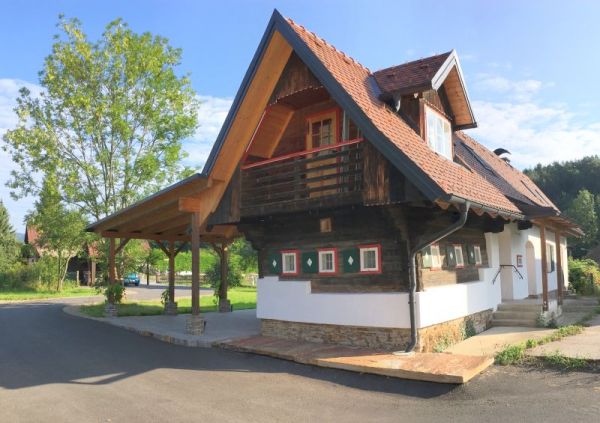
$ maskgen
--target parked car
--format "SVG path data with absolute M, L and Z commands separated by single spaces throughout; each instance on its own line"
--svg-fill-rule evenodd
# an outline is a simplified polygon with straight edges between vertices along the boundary
M 129 273 L 131 274 L 127 274 L 123 279 L 123 285 L 126 285 L 135 284 L 135 286 L 139 286 L 140 284 L 140 279 L 138 275 L 134 273 Z

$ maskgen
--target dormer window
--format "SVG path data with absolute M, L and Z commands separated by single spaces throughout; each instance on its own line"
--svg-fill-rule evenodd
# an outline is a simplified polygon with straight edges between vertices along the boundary
M 450 123 L 444 116 L 430 107 L 425 106 L 425 120 L 426 124 L 425 133 L 425 138 L 430 147 L 436 152 L 450 160 L 453 160 L 452 137 L 452 133 Z

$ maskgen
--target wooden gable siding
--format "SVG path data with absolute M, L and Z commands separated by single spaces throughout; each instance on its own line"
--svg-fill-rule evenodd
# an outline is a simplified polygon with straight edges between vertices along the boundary
M 453 113 L 447 98 L 444 87 L 441 87 L 439 91 L 433 90 L 428 90 L 420 93 L 416 99 L 413 94 L 401 96 L 400 114 L 415 131 L 423 137 L 424 133 L 424 126 L 423 105 L 428 104 L 444 114 L 450 119 L 452 125 L 454 125 Z
M 241 211 L 241 175 L 239 167 L 238 167 L 231 179 L 216 210 L 211 214 L 207 222 L 208 225 L 214 225 L 236 223 L 240 221 Z
M 388 215 L 382 207 L 359 207 L 325 211 L 318 213 L 298 213 L 274 217 L 261 222 L 248 222 L 239 226 L 247 238 L 259 251 L 259 271 L 261 276 L 279 276 L 283 284 L 286 279 L 311 281 L 312 292 L 389 292 L 406 291 L 408 284 L 407 259 L 407 247 L 400 231 L 396 230 Z M 336 248 L 340 271 L 335 275 L 304 274 L 300 273 L 292 277 L 270 274 L 269 258 L 271 254 L 286 250 L 297 250 L 301 252 L 314 252 L 322 248 Z M 344 273 L 343 268 L 342 255 L 344 250 L 371 244 L 380 244 L 382 248 L 382 274 Z M 320 218 L 331 218 L 332 232 L 320 232 Z
M 322 85 L 314 75 L 296 54 L 292 53 L 273 92 L 269 101 L 269 104 L 273 104 L 279 99 L 283 98 L 304 90 L 314 88 L 320 88 Z

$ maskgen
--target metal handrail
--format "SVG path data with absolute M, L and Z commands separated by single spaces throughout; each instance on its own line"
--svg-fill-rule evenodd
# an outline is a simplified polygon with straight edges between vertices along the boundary
M 523 276 L 517 268 L 516 266 L 511 264 L 512 265 L 500 265 L 499 268 L 492 281 L 492 284 L 495 284 L 495 281 L 500 273 L 503 267 L 511 267 L 516 271 L 522 281 L 524 278 Z

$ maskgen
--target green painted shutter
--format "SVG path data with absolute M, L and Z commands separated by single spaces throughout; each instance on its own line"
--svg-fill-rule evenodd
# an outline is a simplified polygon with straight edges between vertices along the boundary
M 301 255 L 301 265 L 302 273 L 305 273 L 309 274 L 314 273 L 318 273 L 318 256 L 317 252 L 303 252 Z
M 342 250 L 342 268 L 345 273 L 355 273 L 360 271 L 360 253 L 358 248 L 351 248 L 353 249 Z
M 448 267 L 456 267 L 456 259 L 454 246 L 451 244 L 446 246 L 446 263 Z
M 282 270 L 282 260 L 281 253 L 277 251 L 278 252 L 271 252 L 268 257 L 267 267 L 269 270 L 268 274 L 281 274 Z
M 476 264 L 476 259 L 474 246 L 472 245 L 467 245 L 467 260 L 469 264 Z
M 421 251 L 423 266 L 423 268 L 432 268 L 432 264 L 431 247 L 427 247 Z

